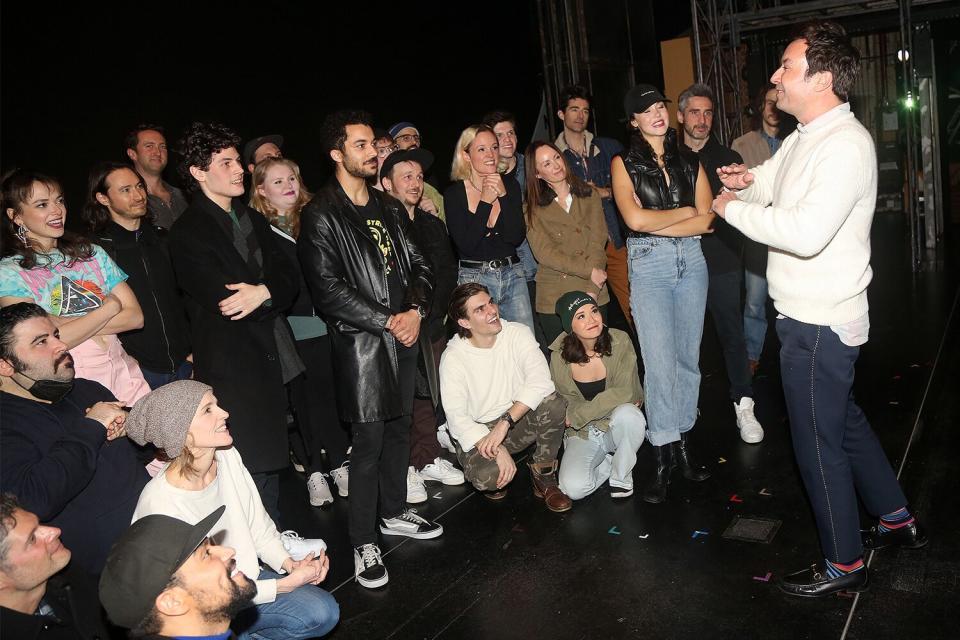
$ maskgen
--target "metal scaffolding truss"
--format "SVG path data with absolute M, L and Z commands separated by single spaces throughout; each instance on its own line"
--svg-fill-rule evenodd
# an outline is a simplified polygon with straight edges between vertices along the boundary
M 692 27 L 696 77 L 698 81 L 710 85 L 719 101 L 714 107 L 714 117 L 719 126 L 716 130 L 722 144 L 728 144 L 742 133 L 743 90 L 739 73 L 741 40 L 736 15 L 737 3 L 731 0 L 691 0 Z

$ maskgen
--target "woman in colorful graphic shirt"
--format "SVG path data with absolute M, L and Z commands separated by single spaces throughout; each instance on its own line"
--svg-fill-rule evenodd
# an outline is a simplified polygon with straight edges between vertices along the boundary
M 116 333 L 142 328 L 143 316 L 135 295 L 125 281 L 127 277 L 99 246 L 91 244 L 72 232 L 65 230 L 66 208 L 60 184 L 54 179 L 35 172 L 15 170 L 2 179 L 2 250 L 0 262 L 0 307 L 20 302 L 35 302 L 45 309 L 59 329 L 61 339 L 70 347 L 78 377 L 97 381 L 107 387 L 121 403 L 130 406 L 150 390 L 136 361 L 123 350 Z

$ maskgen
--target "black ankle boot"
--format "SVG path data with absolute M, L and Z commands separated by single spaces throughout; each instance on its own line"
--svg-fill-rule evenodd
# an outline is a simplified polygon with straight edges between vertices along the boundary
M 669 483 L 670 475 L 676 464 L 672 456 L 672 444 L 658 446 L 654 446 L 654 451 L 656 463 L 656 469 L 654 477 L 649 484 L 645 487 L 643 495 L 643 500 L 649 503 L 658 504 L 664 502 L 666 498 L 667 486 Z
M 705 467 L 696 464 L 692 459 L 689 448 L 689 432 L 683 432 L 680 441 L 673 443 L 674 447 L 674 455 L 676 462 L 685 478 L 689 480 L 698 482 L 703 481 L 709 478 L 711 474 L 707 471 Z

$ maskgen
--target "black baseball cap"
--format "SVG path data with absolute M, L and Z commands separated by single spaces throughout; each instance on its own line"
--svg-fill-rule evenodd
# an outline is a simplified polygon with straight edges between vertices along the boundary
M 433 154 L 427 150 L 419 148 L 394 151 L 384 161 L 381 167 L 380 173 L 381 177 L 388 176 L 393 167 L 398 163 L 410 161 L 419 163 L 422 170 L 425 174 L 432 165 L 434 158 Z
M 153 608 L 157 596 L 162 592 L 176 572 L 207 537 L 210 531 L 223 514 L 226 506 L 221 506 L 194 526 L 164 514 L 149 515 L 133 523 L 120 537 L 110 550 L 99 584 L 100 600 L 109 617 L 115 624 L 128 628 L 135 628 Z
M 652 85 L 646 84 L 638 84 L 629 90 L 624 98 L 624 108 L 628 121 L 637 113 L 642 113 L 647 110 L 650 106 L 658 102 L 672 102 L 665 97 L 659 89 Z
M 254 156 L 258 148 L 267 143 L 272 143 L 282 149 L 284 138 L 280 135 L 273 134 L 254 138 L 245 143 L 242 152 L 242 156 L 245 168 L 249 165 L 254 163 Z

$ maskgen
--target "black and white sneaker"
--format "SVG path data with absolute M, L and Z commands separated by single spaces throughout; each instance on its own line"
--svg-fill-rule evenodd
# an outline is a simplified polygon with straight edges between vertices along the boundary
M 386 585 L 388 581 L 388 573 L 382 560 L 381 553 L 377 545 L 373 544 L 367 544 L 354 548 L 355 574 L 355 580 L 362 586 L 366 588 L 376 588 Z
M 396 517 L 392 518 L 381 518 L 380 532 L 385 535 L 396 535 L 419 539 L 429 539 L 439 537 L 443 532 L 442 525 L 427 520 L 417 514 L 416 509 L 408 509 Z

